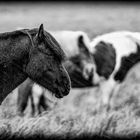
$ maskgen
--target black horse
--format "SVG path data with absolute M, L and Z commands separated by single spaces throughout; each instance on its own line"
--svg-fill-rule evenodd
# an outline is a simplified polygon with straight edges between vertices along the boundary
M 80 36 L 78 40 L 79 54 L 73 55 L 75 56 L 69 57 L 67 55 L 67 61 L 66 59 L 63 63 L 69 75 L 71 80 L 71 84 L 72 88 L 79 88 L 92 87 L 93 85 L 92 81 L 93 75 L 93 66 L 92 68 L 93 59 L 88 49 L 83 40 L 84 39 Z M 49 109 L 48 102 L 49 104 L 49 102 L 48 98 L 45 97 L 46 93 L 49 94 L 45 89 L 41 87 L 34 83 L 35 82 L 30 79 L 28 79 L 18 87 L 18 98 L 17 100 L 18 114 L 22 116 L 25 109 L 27 105 L 28 101 L 28 99 L 32 99 L 31 100 L 32 115 L 41 113 L 41 108 L 45 109 L 43 110 Z M 37 91 L 33 91 L 33 89 L 35 86 Z M 83 73 L 84 71 L 85 75 L 84 77 Z M 63 49 L 64 45 L 62 48 Z
M 19 30 L 11 32 L 3 33 L 0 34 L 0 104 L 1 104 L 5 97 L 14 89 L 20 84 L 28 78 L 28 77 L 37 83 L 46 88 L 51 92 L 58 98 L 61 98 L 69 93 L 70 89 L 70 79 L 67 72 L 64 67 L 62 63 L 65 58 L 65 55 L 63 51 L 58 43 L 49 33 L 44 30 L 43 25 L 42 23 L 39 28 L 31 29 L 32 30 L 27 29 Z

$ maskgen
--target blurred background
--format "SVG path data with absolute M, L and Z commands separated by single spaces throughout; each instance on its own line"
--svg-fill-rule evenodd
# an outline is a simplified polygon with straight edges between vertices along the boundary
M 18 27 L 33 28 L 37 27 L 42 23 L 44 23 L 46 30 L 81 30 L 87 32 L 90 36 L 91 38 L 98 34 L 104 33 L 117 30 L 124 30 L 139 31 L 140 29 L 139 22 L 140 18 L 139 9 L 140 4 L 139 3 L 119 2 L 67 2 L 63 1 L 57 2 L 35 2 L 31 1 L 33 2 L 18 2 L 20 3 L 14 2 L 0 3 L 0 31 L 2 32 L 15 30 Z
M 139 71 L 140 67 L 140 63 L 129 72 L 129 73 L 121 87 L 118 94 L 112 101 L 112 107 L 114 108 L 107 113 L 103 110 L 96 110 L 96 105 L 100 96 L 96 88 L 72 89 L 71 93 L 64 99 L 63 99 L 61 105 L 49 112 L 45 112 L 41 116 L 34 118 L 21 118 L 16 116 L 16 92 L 11 93 L 5 100 L 2 105 L 0 109 L 1 113 L 0 114 L 1 122 L 0 130 L 0 134 L 10 135 L 27 136 L 37 134 L 42 134 L 46 136 L 55 135 L 61 135 L 65 138 L 72 136 L 80 136 L 84 134 L 91 135 L 97 134 L 112 136 L 116 135 L 123 136 L 134 136 L 140 134 L 140 90 L 140 73 Z M 114 31 L 123 30 L 135 31 L 140 32 L 140 3 L 120 2 L 63 2 L 65 1 L 57 2 L 19 2 L 21 3 L 15 2 L 4 3 L 0 3 L 0 32 L 7 32 L 12 31 L 18 28 L 38 28 L 41 23 L 43 23 L 46 31 L 53 30 L 80 30 L 86 32 L 89 36 L 91 40 L 97 35 Z

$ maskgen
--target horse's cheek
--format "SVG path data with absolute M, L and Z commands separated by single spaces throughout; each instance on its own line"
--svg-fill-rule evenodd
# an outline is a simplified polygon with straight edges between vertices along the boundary
M 42 77 L 41 76 L 42 71 L 41 67 L 42 66 L 36 63 L 34 66 L 33 63 L 29 63 L 26 68 L 26 72 L 30 78 L 35 79 Z

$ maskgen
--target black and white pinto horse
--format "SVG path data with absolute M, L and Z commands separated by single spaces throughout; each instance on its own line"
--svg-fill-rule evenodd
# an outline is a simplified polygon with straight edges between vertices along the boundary
M 85 33 L 81 31 L 59 31 L 55 32 L 50 32 L 56 39 L 58 41 L 66 55 L 67 59 L 64 63 L 63 63 L 70 77 L 72 87 L 84 87 L 93 86 L 92 82 L 93 72 L 93 59 L 91 53 L 89 52 L 90 42 L 89 38 L 86 33 Z M 20 114 L 24 114 L 23 113 L 27 105 L 28 97 L 30 97 L 31 101 L 32 111 L 32 115 L 34 115 L 34 113 L 39 114 L 41 113 L 41 108 L 47 109 L 49 106 L 47 105 L 53 101 L 53 102 L 57 102 L 57 99 L 48 92 L 48 90 L 33 82 L 33 81 L 29 79 L 18 88 L 19 92 L 18 97 L 18 105 Z M 26 96 L 22 97 L 23 93 Z
M 28 78 L 32 79 L 33 80 L 42 86 L 46 88 L 56 96 L 56 97 L 61 98 L 64 96 L 68 95 L 68 94 L 70 90 L 70 80 L 67 72 L 64 67 L 62 63 L 65 58 L 65 54 L 56 40 L 49 33 L 45 31 L 42 24 L 39 28 L 31 29 L 32 30 L 26 29 L 11 32 L 1 33 L 0 36 L 0 104 L 1 104 L 5 97 L 14 89 Z
M 100 90 L 102 94 L 100 105 L 105 105 L 109 110 L 110 105 L 109 105 L 111 97 L 112 97 L 113 93 L 117 93 L 119 86 L 124 80 L 128 72 L 134 65 L 140 61 L 140 33 L 136 32 L 122 31 L 117 31 L 119 32 L 114 32 L 101 35 L 93 39 L 90 45 L 90 50 L 93 55 L 95 67 L 94 65 L 94 71 L 93 78 L 92 80 L 95 85 L 98 85 Z

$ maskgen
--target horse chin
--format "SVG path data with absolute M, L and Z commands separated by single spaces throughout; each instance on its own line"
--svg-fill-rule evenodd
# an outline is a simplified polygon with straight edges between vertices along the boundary
M 54 102 L 56 102 L 60 99 L 57 97 L 56 98 L 56 94 L 47 89 L 46 88 L 47 94 L 46 95 L 48 99 Z
M 63 95 L 61 94 L 55 94 L 55 97 L 61 99 L 59 98 L 63 98 Z

